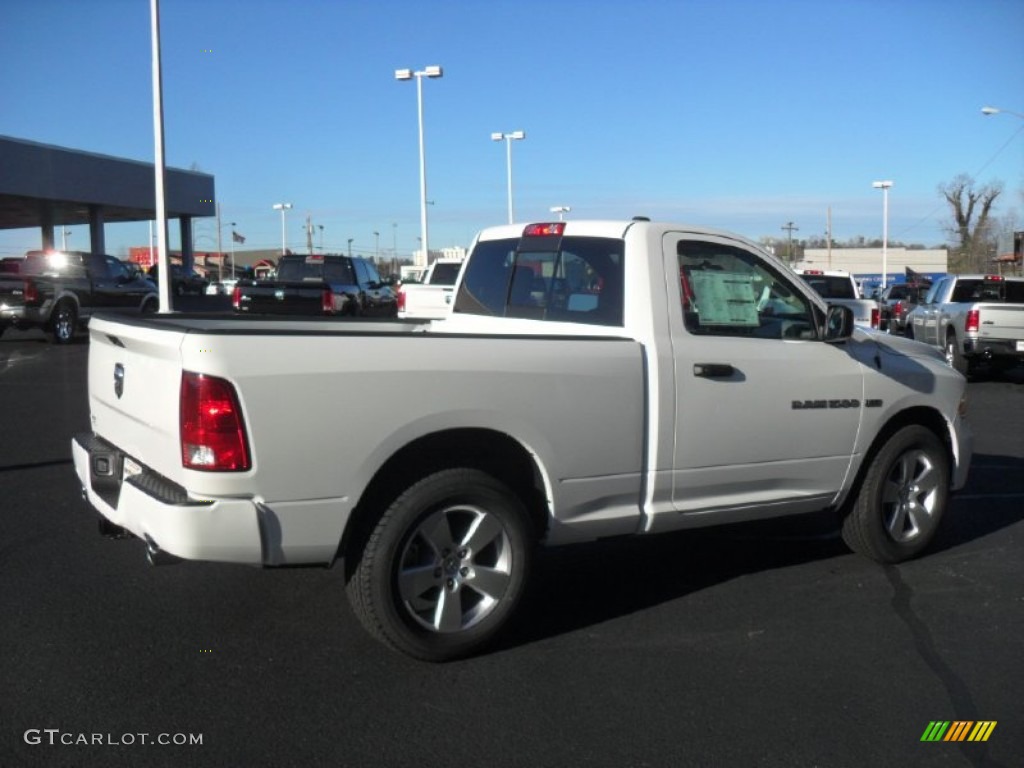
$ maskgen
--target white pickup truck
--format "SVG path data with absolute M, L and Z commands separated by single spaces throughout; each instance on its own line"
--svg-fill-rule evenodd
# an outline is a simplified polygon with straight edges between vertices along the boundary
M 450 313 L 454 295 L 454 287 L 463 264 L 462 259 L 439 259 L 431 264 L 424 274 L 422 283 L 407 282 L 401 285 L 397 293 L 398 317 L 404 319 L 445 319 Z
M 509 622 L 524 590 L 535 545 L 559 545 L 831 509 L 841 515 L 843 537 L 854 550 L 883 563 L 903 561 L 920 553 L 933 538 L 952 492 L 965 484 L 973 443 L 965 417 L 965 379 L 925 344 L 855 329 L 849 309 L 827 304 L 786 267 L 751 242 L 722 232 L 638 219 L 509 225 L 483 231 L 474 242 L 449 319 L 433 323 L 160 315 L 134 319 L 97 318 L 92 324 L 88 382 L 92 431 L 73 438 L 74 465 L 85 495 L 109 533 L 130 532 L 144 541 L 152 563 L 173 557 L 272 566 L 343 561 L 344 580 L 355 613 L 369 632 L 390 646 L 423 660 L 443 660 L 477 652 Z
M 934 284 L 921 302 L 907 317 L 908 334 L 943 351 L 949 364 L 966 376 L 980 363 L 986 363 L 996 372 L 1008 370 L 1024 361 L 1024 278 L 980 274 L 966 275 L 952 275 L 944 276 Z
M 855 324 L 866 328 L 879 329 L 881 316 L 879 304 L 875 300 L 863 298 L 855 279 L 849 272 L 842 270 L 821 270 L 812 269 L 799 271 L 798 274 L 830 305 L 848 306 L 853 313 Z

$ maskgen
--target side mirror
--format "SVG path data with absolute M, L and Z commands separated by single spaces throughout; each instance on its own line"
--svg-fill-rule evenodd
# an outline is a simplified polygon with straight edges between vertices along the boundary
M 824 341 L 828 343 L 835 343 L 844 342 L 852 337 L 854 326 L 854 317 L 852 309 L 847 306 L 829 305 L 825 321 Z

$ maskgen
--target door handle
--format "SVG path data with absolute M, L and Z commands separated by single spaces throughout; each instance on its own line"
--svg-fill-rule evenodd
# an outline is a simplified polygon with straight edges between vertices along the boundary
M 709 378 L 726 378 L 730 377 L 735 373 L 735 369 L 731 364 L 719 363 L 695 363 L 693 367 L 693 376 Z

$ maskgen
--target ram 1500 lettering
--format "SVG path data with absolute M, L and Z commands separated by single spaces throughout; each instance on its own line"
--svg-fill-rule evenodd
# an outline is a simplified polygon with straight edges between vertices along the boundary
M 452 315 L 444 321 L 345 324 L 329 320 L 159 315 L 136 320 L 97 319 L 91 326 L 89 398 L 93 431 L 75 436 L 72 446 L 77 477 L 108 531 L 128 531 L 144 541 L 152 561 L 170 557 L 272 566 L 343 561 L 346 587 L 355 612 L 369 632 L 392 647 L 424 660 L 443 660 L 477 652 L 507 624 L 520 601 L 535 548 L 831 509 L 842 515 L 842 535 L 851 548 L 883 563 L 903 561 L 925 550 L 946 511 L 949 494 L 965 484 L 973 443 L 964 417 L 966 380 L 924 344 L 855 329 L 849 307 L 830 307 L 786 266 L 745 239 L 714 230 L 633 220 L 504 225 L 480 233 L 458 283 Z M 338 402 L 360 404 L 336 418 Z

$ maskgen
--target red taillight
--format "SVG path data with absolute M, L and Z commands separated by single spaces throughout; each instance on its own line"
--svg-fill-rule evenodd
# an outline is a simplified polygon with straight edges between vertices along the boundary
M 972 309 L 967 312 L 965 324 L 965 330 L 968 332 L 977 332 L 980 327 L 980 314 L 978 309 Z
M 523 237 L 563 236 L 565 226 L 565 222 L 553 222 L 549 223 L 538 223 L 527 225 L 523 232 Z
M 236 285 L 233 290 L 232 295 L 232 305 L 235 310 L 239 310 L 241 302 L 241 288 Z
M 37 304 L 40 300 L 40 295 L 37 286 L 31 281 L 26 280 L 24 283 L 24 300 L 25 304 Z
M 871 319 L 870 317 L 871 328 L 878 329 L 880 325 L 880 311 L 878 307 L 873 307 L 871 310 Z
M 824 275 L 824 272 L 820 270 L 804 270 L 801 274 L 808 275 Z
M 902 312 L 902 302 L 897 300 L 893 306 L 893 314 L 896 316 L 900 316 Z
M 397 301 L 397 311 L 404 311 L 406 307 L 406 294 L 404 290 L 399 290 L 396 297 Z
M 248 471 L 251 465 L 245 426 L 236 392 L 232 384 L 224 379 L 186 371 L 182 373 L 180 395 L 180 434 L 182 463 L 185 468 L 206 471 Z
M 328 286 L 323 288 L 321 296 L 321 311 L 325 314 L 334 314 L 334 298 L 332 289 Z

